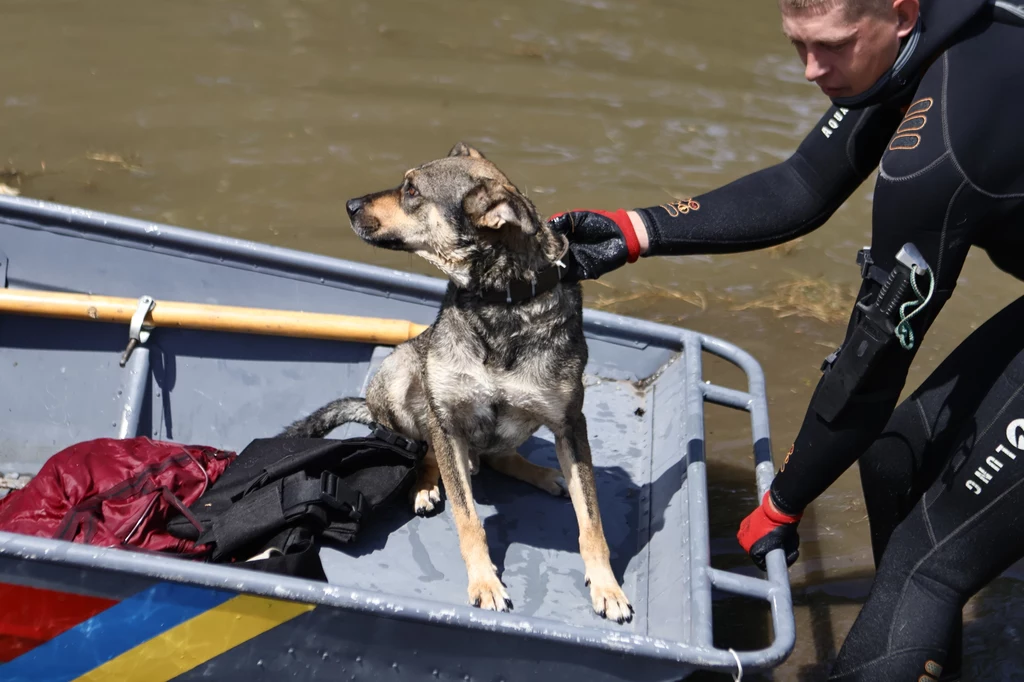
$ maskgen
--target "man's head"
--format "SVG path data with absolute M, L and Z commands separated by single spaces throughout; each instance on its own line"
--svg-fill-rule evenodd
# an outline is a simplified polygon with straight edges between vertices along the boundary
M 805 67 L 805 78 L 815 82 L 830 99 L 856 96 L 866 91 L 894 64 L 899 52 L 901 40 L 912 32 L 919 16 L 920 0 L 779 0 L 782 17 L 783 31 L 795 46 Z

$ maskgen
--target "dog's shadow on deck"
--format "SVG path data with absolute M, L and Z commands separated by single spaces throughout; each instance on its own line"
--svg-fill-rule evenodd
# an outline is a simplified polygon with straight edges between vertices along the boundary
M 569 497 L 555 497 L 530 485 L 495 472 L 484 465 L 472 481 L 475 502 L 482 517 L 492 560 L 502 574 L 508 563 L 518 559 L 509 557 L 509 548 L 517 546 L 579 554 L 579 529 L 574 509 Z M 594 472 L 599 506 L 613 570 L 620 583 L 629 564 L 646 546 L 651 536 L 663 527 L 665 501 L 682 486 L 685 475 L 685 461 L 681 458 L 653 481 L 636 482 L 622 466 L 594 466 Z M 396 501 L 395 506 L 382 511 L 352 545 L 337 548 L 353 556 L 362 556 L 383 548 L 389 535 L 414 518 L 409 504 L 404 497 Z M 559 468 L 553 442 L 534 436 L 518 450 L 535 464 Z M 448 514 L 447 503 L 443 501 L 437 514 Z M 642 505 L 641 500 L 650 500 L 649 508 Z M 582 574 L 583 565 L 581 560 L 577 566 Z M 605 459 L 595 452 L 599 461 Z M 493 507 L 494 514 L 486 508 Z
M 474 480 L 474 495 L 478 505 L 492 505 L 496 512 L 485 519 L 484 524 L 492 559 L 501 573 L 514 558 L 509 557 L 509 549 L 514 545 L 579 554 L 579 528 L 573 505 L 568 497 L 555 497 L 532 486 L 484 467 Z M 655 481 L 636 482 L 627 470 L 620 466 L 594 465 L 594 475 L 602 523 L 609 547 L 612 569 L 620 583 L 629 564 L 646 547 L 651 535 L 661 529 L 664 523 L 662 509 L 649 509 L 641 500 L 651 500 L 651 487 L 679 490 L 685 475 L 685 463 L 681 460 L 668 469 Z M 542 466 L 559 467 L 553 443 L 534 436 L 518 450 L 531 461 Z M 595 447 L 596 460 L 602 460 Z M 581 560 L 578 565 L 581 572 L 584 566 Z

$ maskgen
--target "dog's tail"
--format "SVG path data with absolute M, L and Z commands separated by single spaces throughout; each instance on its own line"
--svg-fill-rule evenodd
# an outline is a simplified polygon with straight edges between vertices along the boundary
M 364 398 L 343 398 L 334 401 L 320 408 L 308 416 L 293 423 L 277 436 L 279 437 L 306 438 L 322 438 L 339 426 L 352 422 L 368 425 L 372 422 L 373 418 Z

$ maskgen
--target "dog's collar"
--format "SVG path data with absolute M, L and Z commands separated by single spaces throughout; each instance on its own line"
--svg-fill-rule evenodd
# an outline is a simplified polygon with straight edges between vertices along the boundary
M 555 261 L 546 267 L 538 271 L 534 279 L 509 281 L 503 289 L 491 289 L 482 291 L 480 295 L 481 299 L 489 303 L 512 305 L 526 302 L 553 290 L 561 282 L 561 272 L 565 267 L 562 259 L 569 250 L 569 240 L 563 237 L 565 243 L 561 253 Z
M 553 264 L 538 272 L 535 278 L 531 280 L 515 280 L 508 283 L 504 289 L 493 289 L 481 291 L 480 298 L 486 302 L 509 305 L 523 303 L 553 290 L 561 281 L 561 267 Z

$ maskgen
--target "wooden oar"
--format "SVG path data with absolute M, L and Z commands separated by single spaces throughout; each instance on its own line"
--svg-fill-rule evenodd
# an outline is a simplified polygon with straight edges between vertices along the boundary
M 396 345 L 421 333 L 427 326 L 404 320 L 378 318 L 168 301 L 158 299 L 146 317 L 144 326 L 148 328 L 165 327 L 358 342 L 382 345 Z M 4 313 L 128 324 L 138 307 L 137 299 L 17 289 L 0 289 L 0 313 Z

